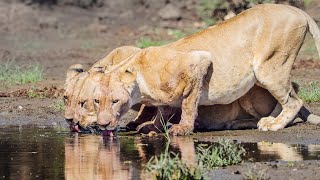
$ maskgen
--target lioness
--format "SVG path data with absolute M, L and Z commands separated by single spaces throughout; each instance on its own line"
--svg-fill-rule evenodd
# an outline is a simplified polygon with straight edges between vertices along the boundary
M 292 121 L 302 106 L 303 102 L 295 93 L 291 84 L 291 69 L 308 30 L 315 40 L 318 51 L 320 51 L 320 32 L 315 22 L 306 13 L 299 9 L 285 5 L 266 4 L 256 6 L 239 14 L 233 18 L 195 34 L 164 46 L 144 49 L 129 58 L 120 66 L 115 67 L 103 77 L 102 84 L 94 95 L 98 109 L 98 124 L 113 129 L 122 115 L 127 112 L 130 107 L 138 102 L 149 103 L 156 106 L 165 105 L 182 107 L 181 123 L 172 126 L 170 133 L 174 135 L 183 135 L 193 131 L 198 105 L 228 104 L 241 97 L 256 84 L 266 89 L 273 95 L 283 108 L 280 114 L 275 118 L 270 116 L 261 119 L 258 124 L 259 129 L 265 131 L 275 131 L 283 128 Z
M 117 48 L 112 51 L 105 57 L 94 64 L 88 71 L 84 71 L 82 65 L 78 64 L 73 65 L 68 69 L 65 84 L 65 92 L 64 96 L 65 106 L 65 117 L 66 121 L 70 124 L 71 131 L 79 131 L 79 126 L 75 125 L 81 117 L 79 117 L 79 114 L 75 114 L 75 109 L 78 104 L 78 98 L 80 91 L 83 86 L 83 84 L 90 73 L 98 72 L 108 68 L 113 65 L 118 63 L 132 55 L 141 49 L 133 46 L 123 46 L 118 48 Z M 75 119 L 75 115 L 77 116 Z

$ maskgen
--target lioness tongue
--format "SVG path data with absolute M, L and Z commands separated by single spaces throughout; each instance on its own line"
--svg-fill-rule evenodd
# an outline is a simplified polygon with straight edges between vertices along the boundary
M 112 130 L 103 130 L 102 133 L 103 136 L 110 136 L 110 137 L 114 136 Z
M 79 126 L 74 124 L 70 124 L 69 129 L 70 127 L 71 132 L 80 132 Z

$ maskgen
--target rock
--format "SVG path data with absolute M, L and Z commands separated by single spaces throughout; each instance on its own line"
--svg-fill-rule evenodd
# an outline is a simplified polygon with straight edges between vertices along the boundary
M 39 25 L 41 29 L 52 28 L 57 29 L 58 27 L 58 22 L 57 18 L 53 17 L 41 17 L 39 20 Z
M 180 9 L 170 4 L 167 5 L 161 9 L 159 10 L 158 14 L 160 17 L 161 18 L 165 20 L 179 20 L 181 17 L 181 13 Z
M 237 15 L 232 11 L 229 11 L 227 15 L 225 17 L 224 15 L 224 20 L 227 20 Z
M 141 4 L 146 8 L 155 9 L 159 9 L 165 6 L 167 0 L 141 0 Z
M 93 24 L 89 25 L 88 30 L 91 31 L 101 33 L 106 33 L 108 30 L 108 26 L 98 23 L 91 23 Z

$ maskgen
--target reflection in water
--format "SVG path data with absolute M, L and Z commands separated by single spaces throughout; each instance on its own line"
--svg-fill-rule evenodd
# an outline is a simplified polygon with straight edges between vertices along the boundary
M 120 143 L 114 142 L 112 138 L 105 147 L 102 137 L 98 136 L 80 136 L 79 137 L 77 133 L 73 138 L 67 138 L 65 142 L 65 175 L 66 179 L 127 179 L 131 178 L 133 173 L 134 169 L 133 167 L 128 165 L 121 161 L 119 151 Z
M 126 136 L 110 137 L 104 138 L 100 136 L 71 134 L 67 132 L 61 133 L 51 129 L 25 128 L 19 130 L 19 128 L 0 128 L 0 178 L 9 179 L 111 179 L 137 179 L 145 176 L 141 175 L 143 171 L 143 167 L 153 155 L 158 155 L 164 151 L 165 147 L 165 139 L 160 136 L 151 138 L 136 136 Z M 306 145 L 261 142 L 257 143 L 241 143 L 247 151 L 245 161 L 272 161 L 277 160 L 290 161 L 294 161 L 318 159 L 320 155 L 320 145 Z M 214 145 L 214 142 L 207 142 L 199 141 L 195 138 L 181 137 L 173 138 L 169 149 L 175 153 L 179 153 L 183 161 L 190 165 L 194 165 L 196 157 L 196 147 L 200 144 Z

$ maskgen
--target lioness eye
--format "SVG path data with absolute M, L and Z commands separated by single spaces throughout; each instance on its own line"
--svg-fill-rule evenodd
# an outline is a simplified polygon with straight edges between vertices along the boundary
M 83 107 L 85 103 L 86 102 L 79 102 L 80 106 Z
M 119 102 L 119 100 L 113 100 L 112 103 L 114 104 Z
M 94 99 L 94 101 L 95 103 L 99 103 L 99 100 L 98 99 Z

